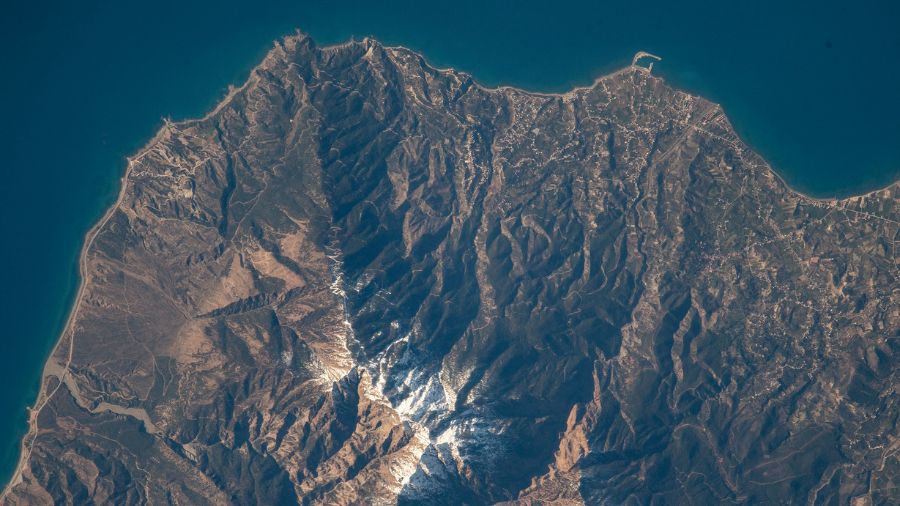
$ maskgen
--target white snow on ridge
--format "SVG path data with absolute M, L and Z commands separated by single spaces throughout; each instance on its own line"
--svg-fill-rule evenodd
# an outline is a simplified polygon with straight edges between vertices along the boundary
M 501 442 L 502 427 L 496 427 L 489 418 L 478 416 L 474 412 L 456 413 L 457 392 L 451 387 L 453 383 L 441 364 L 437 368 L 423 364 L 413 344 L 422 331 L 417 321 L 413 321 L 408 332 L 366 363 L 356 365 L 362 376 L 367 376 L 363 390 L 370 399 L 392 407 L 400 419 L 413 429 L 415 435 L 407 451 L 391 465 L 390 471 L 401 488 L 395 492 L 411 497 L 429 490 L 433 491 L 441 488 L 440 483 L 463 471 L 467 455 L 488 466 L 505 451 Z M 347 309 L 347 295 L 341 255 L 337 248 L 329 248 L 328 258 L 332 260 L 332 278 L 331 291 L 340 299 L 344 313 L 344 341 L 347 347 L 360 344 L 354 332 Z M 363 275 L 351 289 L 360 292 L 371 280 L 371 276 Z M 403 324 L 395 320 L 390 322 L 390 329 L 397 332 Z M 372 299 L 389 302 L 381 296 Z

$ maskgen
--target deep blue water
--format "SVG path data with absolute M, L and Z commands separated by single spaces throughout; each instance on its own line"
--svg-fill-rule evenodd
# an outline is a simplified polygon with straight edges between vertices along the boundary
M 25 428 L 25 407 L 34 401 L 42 365 L 62 326 L 77 287 L 77 257 L 84 234 L 114 199 L 125 156 L 139 149 L 167 117 L 179 119 L 200 115 L 219 101 L 229 83 L 240 83 L 277 37 L 300 27 L 322 44 L 370 34 L 389 44 L 401 44 L 422 51 L 433 64 L 468 70 L 484 85 L 509 84 L 540 91 L 561 91 L 627 64 L 636 50 L 647 50 L 665 58 L 653 69 L 675 85 L 722 103 L 741 136 L 764 155 L 793 187 L 818 196 L 851 194 L 884 186 L 900 175 L 900 3 L 887 1 L 819 2 L 754 0 L 673 2 L 653 0 L 639 2 L 498 2 L 484 9 L 479 2 L 408 2 L 389 7 L 377 2 L 273 2 L 261 7 L 230 0 L 188 2 L 100 2 L 89 0 L 78 2 L 24 2 L 5 6 L 0 17 L 0 112 L 0 222 L 2 226 L 0 300 L 0 481 L 5 482 L 17 457 L 19 440 Z

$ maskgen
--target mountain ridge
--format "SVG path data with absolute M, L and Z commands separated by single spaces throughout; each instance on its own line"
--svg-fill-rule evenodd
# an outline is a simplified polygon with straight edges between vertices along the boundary
M 488 89 L 480 86 L 467 74 L 433 69 L 418 55 L 405 49 L 385 48 L 370 39 L 318 49 L 303 35 L 286 38 L 254 71 L 245 85 L 232 91 L 210 114 L 199 120 L 169 124 L 130 162 L 120 197 L 85 248 L 85 266 L 95 242 L 104 232 L 111 237 L 96 248 L 93 269 L 122 276 L 122 287 L 106 279 L 107 288 L 96 288 L 91 303 L 93 319 L 105 321 L 117 304 L 109 294 L 120 292 L 127 301 L 127 280 L 137 283 L 139 293 L 150 292 L 172 300 L 160 302 L 157 314 L 183 314 L 183 326 L 166 331 L 168 324 L 160 324 L 150 343 L 135 338 L 129 302 L 122 311 L 120 328 L 153 357 L 153 371 L 124 374 L 120 368 L 99 372 L 90 365 L 105 353 L 103 348 L 114 336 L 87 338 L 97 341 L 93 349 L 76 360 L 80 367 L 70 374 L 71 359 L 61 373 L 50 357 L 41 396 L 54 380 L 78 400 L 83 385 L 102 395 L 90 403 L 55 400 L 65 412 L 80 413 L 74 426 L 90 432 L 95 425 L 92 416 L 107 416 L 96 406 L 85 411 L 81 404 L 116 405 L 102 398 L 121 399 L 128 410 L 169 393 L 152 393 L 167 376 L 155 363 L 161 359 L 179 371 L 183 359 L 194 365 L 197 357 L 221 355 L 229 335 L 246 343 L 255 342 L 236 328 L 254 328 L 266 335 L 262 345 L 243 344 L 246 350 L 239 353 L 241 363 L 249 366 L 246 374 L 277 390 L 285 380 L 304 402 L 289 403 L 288 418 L 307 413 L 308 403 L 334 403 L 335 415 L 326 416 L 330 429 L 318 432 L 322 439 L 308 455 L 323 451 L 335 461 L 319 463 L 325 467 L 303 471 L 311 462 L 301 443 L 291 442 L 295 453 L 279 454 L 246 439 L 250 421 L 233 420 L 234 414 L 222 417 L 227 427 L 181 427 L 170 411 L 194 409 L 193 401 L 174 398 L 168 403 L 150 402 L 148 413 L 163 420 L 159 440 L 150 444 L 166 459 L 190 467 L 191 442 L 179 442 L 195 432 L 250 453 L 247 463 L 279 470 L 277 491 L 283 498 L 354 501 L 352 495 L 369 493 L 387 500 L 434 500 L 434 490 L 445 494 L 450 491 L 473 502 L 519 499 L 557 494 L 559 500 L 592 502 L 615 500 L 616 486 L 597 480 L 596 468 L 607 458 L 627 462 L 630 455 L 639 456 L 624 438 L 615 452 L 600 451 L 591 439 L 601 433 L 614 434 L 615 424 L 604 427 L 604 404 L 610 403 L 608 387 L 617 364 L 633 373 L 643 361 L 668 375 L 661 385 L 678 377 L 673 365 L 687 358 L 665 360 L 646 339 L 677 340 L 642 327 L 647 320 L 633 316 L 654 313 L 671 303 L 675 305 L 660 314 L 659 328 L 671 327 L 670 313 L 678 315 L 674 335 L 692 335 L 691 326 L 714 326 L 694 299 L 703 297 L 690 293 L 686 310 L 683 289 L 665 293 L 670 282 L 663 268 L 652 263 L 664 261 L 680 262 L 686 272 L 705 273 L 688 254 L 679 260 L 673 250 L 662 248 L 653 255 L 642 250 L 641 241 L 659 240 L 678 249 L 686 240 L 703 250 L 703 243 L 741 244 L 733 239 L 734 230 L 708 222 L 709 229 L 691 230 L 704 240 L 684 238 L 692 222 L 666 223 L 672 205 L 688 216 L 691 205 L 704 210 L 703 199 L 690 192 L 692 176 L 704 186 L 734 197 L 733 206 L 746 196 L 716 182 L 733 179 L 737 166 L 709 166 L 711 177 L 685 170 L 684 207 L 666 195 L 682 191 L 678 183 L 669 183 L 661 165 L 670 165 L 707 138 L 719 141 L 708 150 L 732 149 L 722 160 L 730 160 L 751 172 L 744 175 L 753 197 L 764 203 L 770 202 L 759 186 L 786 200 L 785 204 L 812 214 L 822 208 L 821 222 L 835 211 L 855 218 L 868 227 L 864 232 L 896 236 L 896 185 L 848 199 L 817 200 L 793 192 L 764 161 L 740 142 L 717 105 L 670 89 L 661 80 L 633 67 L 597 79 L 593 85 L 563 94 L 534 94 L 510 88 Z M 561 374 L 572 375 L 574 387 L 547 380 L 547 386 L 529 385 L 537 392 L 565 392 L 573 401 L 541 415 L 552 422 L 538 430 L 542 434 L 562 433 L 557 450 L 542 448 L 518 461 L 528 463 L 530 485 L 521 477 L 504 475 L 494 482 L 478 474 L 497 473 L 496 464 L 482 460 L 492 453 L 503 455 L 505 445 L 493 446 L 508 431 L 530 433 L 534 428 L 517 426 L 528 418 L 520 410 L 552 395 L 537 395 L 534 402 L 527 400 L 528 390 L 503 393 L 500 378 L 521 390 L 523 380 L 517 378 L 514 364 L 527 365 L 537 349 L 546 349 L 563 359 Z M 582 277 L 558 281 L 569 287 L 575 282 L 605 292 L 603 315 L 566 323 L 559 310 L 551 310 L 569 297 L 586 298 L 587 290 L 569 290 L 534 280 L 534 272 L 558 277 L 561 265 L 570 270 L 582 269 Z M 220 277 L 231 284 L 213 289 L 190 286 L 193 281 L 153 277 L 155 273 L 178 273 L 183 267 L 162 269 L 153 256 L 164 252 L 191 262 L 211 262 L 209 268 L 221 273 L 207 282 L 215 284 Z M 367 461 L 362 457 L 362 469 L 353 471 L 356 464 L 344 468 L 339 464 L 354 445 L 364 444 L 372 435 L 357 432 L 369 422 L 380 425 L 394 419 L 393 428 L 380 444 L 395 450 Z M 184 330 L 213 313 L 187 313 L 184 309 L 221 309 L 234 306 L 235 316 L 271 307 L 272 322 L 228 322 L 227 316 L 214 325 L 217 330 Z M 43 479 L 31 469 L 28 483 L 13 481 L 3 496 L 14 503 L 17 489 L 32 499 L 53 497 L 53 491 L 68 490 L 44 469 Z M 523 182 L 535 174 L 526 167 L 549 167 L 547 174 L 569 183 L 549 182 L 542 176 L 536 181 L 550 191 L 566 193 L 561 188 L 585 184 L 581 197 L 542 203 Z M 896 333 L 896 316 L 882 306 L 891 302 L 890 281 L 881 281 L 870 287 L 862 308 Z M 208 490 L 227 502 L 245 502 L 249 500 L 223 484 L 201 466 L 191 473 L 192 485 L 178 492 L 189 498 L 189 491 Z M 267 413 L 254 429 L 258 438 L 273 440 L 277 451 L 294 429 L 297 420 L 287 423 L 278 409 Z M 197 251 L 182 249 L 149 227 L 150 221 L 163 225 L 171 220 L 191 224 L 191 234 L 208 238 L 196 244 Z M 523 345 L 514 336 L 528 336 L 528 326 L 499 329 L 514 322 L 521 307 L 545 308 L 524 321 L 556 330 L 547 335 L 527 337 L 530 349 L 516 350 Z M 373 480 L 397 475 L 373 470 L 380 458 L 389 467 L 412 468 L 398 490 L 375 487 Z M 256 183 L 287 177 L 274 170 L 284 166 L 286 159 L 300 167 L 287 180 L 304 184 L 299 196 L 287 187 L 271 190 Z M 306 297 L 316 300 L 319 307 L 293 324 L 282 324 L 283 308 Z M 304 372 L 269 376 L 260 373 L 256 365 L 276 350 L 274 363 L 292 364 Z M 860 264 L 881 279 L 891 279 L 886 254 L 873 254 Z M 734 500 L 751 498 L 736 483 L 735 473 L 722 466 L 719 480 Z M 408 267 L 386 258 L 385 247 L 401 258 L 413 258 L 426 277 L 418 280 L 412 266 L 400 279 L 392 276 Z M 602 239 L 603 231 L 580 216 L 606 216 L 621 233 Z M 130 482 L 139 479 L 131 472 L 128 480 L 107 485 L 112 490 L 122 489 L 128 499 L 147 500 Z M 442 314 L 438 307 L 459 299 L 473 301 L 477 291 L 477 315 L 460 308 Z M 824 255 L 809 255 L 816 263 L 789 265 L 788 270 L 809 277 Z M 338 390 L 323 396 L 307 391 L 326 377 Z M 339 416 L 339 406 L 356 406 L 355 429 Z M 342 312 L 332 313 L 321 289 L 341 299 Z M 84 463 L 68 465 L 79 478 L 71 483 L 85 483 L 84 470 L 91 467 Z M 548 224 L 546 210 L 564 210 L 568 219 Z M 227 251 L 236 246 L 236 236 L 249 215 L 251 232 L 242 231 L 239 254 Z M 574 350 L 593 348 L 598 354 L 592 366 Z M 83 298 L 80 291 L 71 322 L 64 334 L 77 332 L 77 309 Z M 327 481 L 338 477 L 364 480 L 349 488 Z M 599 458 L 601 462 L 589 465 L 594 475 L 585 476 L 576 463 Z M 251 141 L 252 155 L 241 154 L 243 144 L 235 141 L 243 135 Z M 889 363 L 894 358 L 890 341 L 883 341 L 881 352 Z M 326 336 L 344 327 L 346 346 Z M 608 98 L 610 107 L 587 106 L 589 98 Z M 283 378 L 288 374 L 312 375 L 298 385 Z M 50 431 L 64 447 L 66 430 L 58 426 Z M 299 244 L 316 252 L 313 260 L 297 254 Z M 134 272 L 125 268 L 129 254 L 143 267 Z M 34 444 L 41 411 L 36 410 L 30 435 Z M 510 214 L 495 222 L 485 217 L 496 209 Z M 214 467 L 227 468 L 233 457 L 222 454 Z M 191 144 L 194 128 L 208 136 L 199 144 Z M 227 377 L 221 356 L 211 373 Z M 245 387 L 227 395 L 236 396 L 260 393 L 252 388 Z M 273 206 L 257 212 L 256 204 L 263 196 Z M 228 415 L 227 397 L 212 409 Z M 584 237 L 580 253 L 568 236 Z M 878 250 L 878 236 L 860 239 Z M 612 286 L 605 269 L 608 265 L 617 269 Z M 198 176 L 195 169 L 211 162 L 203 158 L 218 160 Z M 211 249 L 199 246 L 215 237 L 219 246 Z M 408 345 L 399 358 L 393 348 L 404 341 Z M 128 181 L 133 166 L 145 169 L 137 173 L 137 181 Z M 22 472 L 30 466 L 31 452 L 23 455 Z M 404 293 L 377 287 L 385 284 L 403 287 Z M 761 268 L 773 259 L 749 258 Z M 453 327 L 456 319 L 470 322 L 464 330 Z M 635 429 L 621 412 L 618 424 Z M 794 219 L 775 205 L 768 211 Z M 452 278 L 459 277 L 474 281 L 455 286 Z M 549 308 L 554 315 L 547 321 L 538 314 Z M 548 124 L 537 120 L 543 113 L 554 119 Z M 529 214 L 522 211 L 536 201 L 540 205 Z M 836 294 L 835 307 L 842 310 L 845 302 Z M 602 120 L 593 120 L 591 112 L 604 111 Z M 532 152 L 518 145 L 521 141 L 531 141 Z M 419 283 L 431 288 L 430 294 L 419 293 Z M 579 128 L 583 127 L 596 138 L 582 137 Z M 559 138 L 570 138 L 575 144 L 559 145 Z M 276 153 L 266 152 L 268 142 L 277 145 Z M 598 247 L 600 262 L 592 257 L 592 246 Z M 493 368 L 490 357 L 501 360 L 497 372 Z M 372 410 L 382 413 L 373 420 L 365 418 Z M 596 165 L 598 174 L 585 169 L 585 163 Z M 42 458 L 54 460 L 52 451 L 45 449 Z M 439 304 L 428 302 L 438 289 Z M 549 128 L 553 135 L 543 139 L 541 130 Z M 227 266 L 211 267 L 228 256 Z M 392 135 L 393 123 L 405 133 Z M 138 327 L 152 329 L 145 317 Z M 322 329 L 306 337 L 309 326 Z M 677 411 L 678 403 L 668 403 L 668 411 Z M 74 337 L 68 335 L 70 350 L 75 350 Z M 72 446 L 73 455 L 89 450 Z M 191 376 L 190 372 L 170 372 L 174 376 Z M 291 151 L 305 148 L 306 158 Z M 714 249 L 705 254 L 718 259 L 718 251 Z M 423 316 L 435 312 L 437 323 Z M 87 275 L 85 286 L 98 284 Z M 557 258 L 555 248 L 563 247 L 562 258 Z M 304 311 L 296 308 L 287 312 L 296 316 Z M 174 238 L 188 233 L 176 228 Z M 362 193 L 376 196 L 368 200 L 357 195 Z M 205 391 L 200 380 L 192 387 Z M 303 101 L 318 105 L 303 109 Z M 420 328 L 431 324 L 430 335 Z M 405 369 L 406 363 L 425 364 Z M 293 125 L 305 121 L 306 130 Z M 533 295 L 523 296 L 521 291 L 530 289 Z M 191 293 L 205 294 L 205 302 Z M 92 332 L 102 334 L 104 330 L 96 326 Z M 671 433 L 686 430 L 675 425 Z M 153 158 L 146 167 L 142 157 Z M 296 67 L 297 77 L 286 72 Z M 657 201 L 652 205 L 647 199 L 652 195 Z M 559 330 L 565 337 L 551 337 Z M 489 339 L 483 329 L 495 333 Z M 100 479 L 93 478 L 95 492 Z M 777 303 L 788 304 L 784 295 Z M 870 224 L 878 219 L 882 228 Z M 481 346 L 483 354 L 471 352 Z M 724 385 L 722 377 L 712 383 Z M 374 232 L 368 225 L 379 223 Z M 194 173 L 184 171 L 193 164 Z M 588 114 L 578 115 L 581 106 Z M 593 335 L 608 336 L 598 341 Z M 164 337 L 176 333 L 179 339 Z M 687 288 L 683 280 L 675 284 Z M 655 172 L 656 181 L 647 178 Z M 660 277 L 647 278 L 649 272 Z

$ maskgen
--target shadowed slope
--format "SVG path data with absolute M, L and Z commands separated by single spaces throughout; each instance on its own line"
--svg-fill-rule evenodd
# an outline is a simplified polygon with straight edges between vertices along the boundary
M 531 94 L 511 88 L 485 89 L 463 74 L 432 69 L 416 53 L 367 40 L 321 49 L 299 34 L 278 45 L 242 87 L 202 120 L 168 125 L 130 164 L 121 199 L 86 244 L 83 260 L 85 280 L 73 316 L 48 366 L 19 473 L 4 497 L 8 503 L 113 502 L 483 503 L 510 500 L 535 503 L 712 502 L 802 502 L 867 495 L 876 502 L 890 499 L 897 479 L 896 382 L 898 186 L 844 200 L 817 201 L 792 192 L 734 134 L 719 106 L 672 89 L 640 68 L 628 68 L 564 95 Z

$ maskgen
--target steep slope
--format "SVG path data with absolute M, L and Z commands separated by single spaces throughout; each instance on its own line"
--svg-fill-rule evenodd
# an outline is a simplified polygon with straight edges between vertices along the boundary
M 561 96 L 479 87 L 467 74 L 431 69 L 417 53 L 367 40 L 322 49 L 299 34 L 280 42 L 245 83 L 202 120 L 168 125 L 129 164 L 120 199 L 89 236 L 81 262 L 84 282 L 68 326 L 49 362 L 19 471 L 3 496 L 5 503 L 291 503 L 317 504 L 521 502 L 527 504 L 829 502 L 855 499 L 887 504 L 898 497 L 898 260 L 899 185 L 845 200 L 812 200 L 789 190 L 735 135 L 719 106 L 672 89 L 643 69 L 630 67 Z

